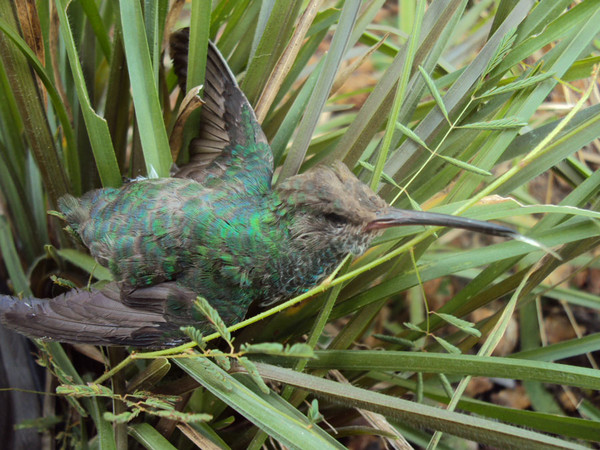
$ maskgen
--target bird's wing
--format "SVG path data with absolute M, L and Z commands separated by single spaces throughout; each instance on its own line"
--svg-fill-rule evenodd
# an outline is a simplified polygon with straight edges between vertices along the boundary
M 80 200 L 68 195 L 60 199 L 59 206 L 71 228 L 75 230 L 96 261 L 111 270 L 115 280 L 127 282 L 131 287 L 143 287 L 175 279 L 194 256 L 198 246 L 206 244 L 206 230 L 214 216 L 212 201 L 220 195 L 225 197 L 227 193 L 215 192 L 189 179 L 161 178 L 133 181 L 118 189 L 102 189 L 88 192 Z
M 224 58 L 213 43 L 209 42 L 208 48 L 203 98 L 198 135 L 191 143 L 189 162 L 176 172 L 175 177 L 190 178 L 204 184 L 214 185 L 218 183 L 239 181 L 246 175 L 255 183 L 270 187 L 273 168 L 273 156 L 267 140 L 250 104 L 239 87 Z M 185 28 L 172 34 L 170 40 L 170 51 L 181 88 L 185 92 L 188 62 L 189 28 Z
M 51 299 L 29 298 L 22 300 L 9 296 L 0 296 L 0 321 L 9 328 L 31 337 L 70 343 L 86 343 L 96 345 L 128 345 L 138 347 L 164 347 L 177 345 L 188 340 L 179 330 L 179 326 L 192 324 L 192 304 L 197 295 L 173 282 L 166 282 L 148 288 L 138 289 L 129 293 L 122 292 L 118 284 L 113 281 L 100 290 L 85 290 L 75 289 Z

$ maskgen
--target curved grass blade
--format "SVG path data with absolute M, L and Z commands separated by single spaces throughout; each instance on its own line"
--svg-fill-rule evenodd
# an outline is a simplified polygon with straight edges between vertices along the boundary
M 323 107 L 328 97 L 335 78 L 336 73 L 343 56 L 346 52 L 354 23 L 360 6 L 360 2 L 346 2 L 343 7 L 339 22 L 331 44 L 330 50 L 325 57 L 324 67 L 320 75 L 306 109 L 306 112 L 298 128 L 297 136 L 282 168 L 278 181 L 282 180 L 297 173 L 303 161 Z
M 399 371 L 454 374 L 459 375 L 484 376 L 529 380 L 561 384 L 596 390 L 600 390 L 600 374 L 597 370 L 567 365 L 529 360 L 520 360 L 513 358 L 492 357 L 458 354 L 421 353 L 394 351 L 371 351 L 331 350 L 315 352 L 318 359 L 308 360 L 308 367 L 318 369 L 358 370 Z
M 472 440 L 505 448 L 507 447 L 581 449 L 585 447 L 566 441 L 497 422 L 448 411 L 442 409 L 416 403 L 349 385 L 335 382 L 310 375 L 271 365 L 257 363 L 258 370 L 264 378 L 282 382 L 310 392 L 320 397 L 349 406 L 362 408 L 377 412 L 401 422 L 421 427 L 433 428 Z
M 74 193 L 80 193 L 81 189 L 81 183 L 79 169 L 78 153 L 76 149 L 74 133 L 67 111 L 56 88 L 51 76 L 47 73 L 45 68 L 41 63 L 35 54 L 23 39 L 12 30 L 4 20 L 0 17 L 0 28 L 15 44 L 24 54 L 40 78 L 51 100 L 62 127 L 66 144 L 65 160 L 68 171 L 72 189 Z
M 136 1 L 120 2 L 121 21 L 125 51 L 132 91 L 139 134 L 142 144 L 147 174 L 155 173 L 160 177 L 168 177 L 172 162 L 168 140 L 157 91 L 155 78 L 153 72 L 140 3 Z
M 121 178 L 110 135 L 106 121 L 93 110 L 88 94 L 79 56 L 73 37 L 69 19 L 67 14 L 68 0 L 57 0 L 58 5 L 56 9 L 60 20 L 60 32 L 64 41 L 77 93 L 97 167 L 103 186 L 108 187 L 117 187 L 121 185 Z
M 260 428 L 284 444 L 293 447 L 297 447 L 321 449 L 336 449 L 345 448 L 319 427 L 313 424 L 295 408 L 273 392 L 266 394 L 262 392 L 249 380 L 242 382 L 246 374 L 239 377 L 233 377 L 205 358 L 176 358 L 174 362 L 200 383 L 214 395 L 242 414 Z M 226 380 L 231 389 L 223 389 L 223 380 Z
M 25 135 L 39 167 L 51 201 L 55 205 L 58 199 L 69 190 L 67 177 L 61 162 L 43 105 L 43 100 L 40 96 L 36 80 L 26 59 L 22 52 L 17 48 L 2 34 L 0 38 L 0 56 L 14 94 L 15 102 L 23 123 Z M 19 26 L 10 2 L 0 2 L 0 15 L 6 22 L 8 28 L 16 31 Z
M 189 49 L 186 89 L 189 93 L 194 87 L 204 85 L 205 77 L 206 63 L 210 26 L 210 15 L 212 7 L 212 0 L 193 0 L 191 10 Z

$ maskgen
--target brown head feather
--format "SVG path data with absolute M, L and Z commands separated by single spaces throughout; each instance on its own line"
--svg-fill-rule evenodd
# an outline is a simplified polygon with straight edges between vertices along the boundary
M 324 214 L 335 214 L 353 223 L 366 223 L 375 219 L 377 212 L 388 207 L 387 203 L 373 192 L 369 187 L 362 182 L 341 162 L 337 162 L 330 166 L 319 166 L 302 174 L 284 180 L 276 189 L 279 193 L 282 200 L 287 203 L 299 207 L 306 207 L 317 210 Z

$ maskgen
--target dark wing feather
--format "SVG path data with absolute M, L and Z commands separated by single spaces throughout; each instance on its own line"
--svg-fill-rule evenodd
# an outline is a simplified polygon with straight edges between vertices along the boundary
M 9 328 L 31 337 L 70 343 L 84 343 L 96 345 L 128 345 L 138 347 L 164 347 L 177 345 L 188 340 L 179 330 L 180 326 L 192 323 L 191 308 L 196 295 L 172 282 L 163 283 L 152 287 L 137 290 L 124 294 L 117 283 L 113 282 L 101 289 L 91 291 L 75 289 L 51 299 L 29 298 L 22 300 L 9 296 L 0 296 L 0 321 Z
M 271 149 L 251 106 L 238 85 L 225 60 L 215 45 L 209 41 L 207 56 L 206 73 L 203 95 L 204 104 L 201 109 L 200 124 L 197 136 L 190 144 L 190 161 L 175 173 L 176 177 L 193 179 L 201 183 L 209 179 L 221 179 L 225 181 L 229 178 L 239 177 L 242 171 L 253 172 L 255 178 L 261 178 L 270 185 L 273 160 Z M 172 34 L 170 38 L 170 51 L 181 89 L 185 91 L 188 61 L 189 27 Z M 239 161 L 233 161 L 233 149 L 236 157 Z

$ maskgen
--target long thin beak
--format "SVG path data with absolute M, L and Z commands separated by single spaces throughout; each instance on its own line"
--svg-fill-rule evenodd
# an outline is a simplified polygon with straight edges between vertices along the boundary
M 518 232 L 510 228 L 488 222 L 443 214 L 428 212 L 389 208 L 378 213 L 376 218 L 365 226 L 365 231 L 381 229 L 385 229 L 390 227 L 408 225 L 428 225 L 458 228 L 498 236 L 510 237 L 521 236 Z

